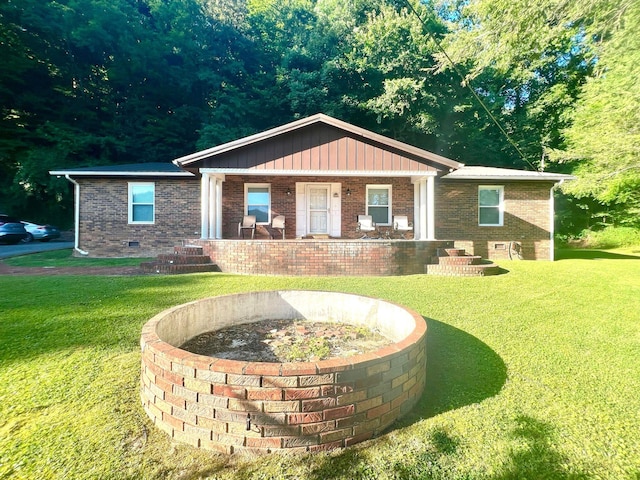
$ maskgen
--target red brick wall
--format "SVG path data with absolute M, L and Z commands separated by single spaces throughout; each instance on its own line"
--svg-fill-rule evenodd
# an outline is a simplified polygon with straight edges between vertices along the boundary
M 238 361 L 193 354 L 161 340 L 157 333 L 158 323 L 166 316 L 177 315 L 169 320 L 172 325 L 183 324 L 175 308 L 173 313 L 162 313 L 150 320 L 143 328 L 140 343 L 142 352 L 140 393 L 143 406 L 153 423 L 175 440 L 201 448 L 230 454 L 238 452 L 265 453 L 286 449 L 292 452 L 323 451 L 350 446 L 383 433 L 391 424 L 409 412 L 422 395 L 426 385 L 427 325 L 417 313 L 413 313 L 414 324 L 406 337 L 398 342 L 374 351 L 345 358 L 336 357 L 314 362 L 298 362 L 276 363 Z M 189 316 L 197 315 L 198 305 L 188 304 Z M 393 322 L 393 317 L 379 320 Z
M 365 197 L 366 193 L 366 185 L 377 184 L 393 184 L 392 195 L 392 206 L 394 215 L 407 215 L 409 219 L 413 217 L 413 194 L 414 188 L 409 178 L 393 178 L 373 177 L 369 178 L 351 177 L 299 177 L 239 176 L 227 175 L 223 184 L 223 238 L 237 238 L 237 226 L 243 217 L 244 199 L 244 183 L 270 183 L 272 196 L 272 216 L 281 215 L 286 216 L 286 238 L 296 238 L 296 206 L 295 192 L 296 182 L 341 183 L 341 238 L 358 238 L 362 235 L 356 231 L 357 223 L 357 216 L 366 213 Z M 258 237 L 268 238 L 269 232 L 264 227 L 258 226 L 257 233 Z M 346 195 L 347 188 L 351 190 L 351 196 Z M 289 190 L 291 195 L 285 194 Z
M 200 182 L 196 179 L 139 178 L 135 179 L 83 179 L 77 180 L 80 185 L 80 211 L 79 248 L 87 252 L 92 257 L 148 257 L 163 253 L 172 253 L 174 245 L 180 245 L 185 238 L 200 234 Z M 155 182 L 155 225 L 128 225 L 128 185 L 130 181 L 139 182 Z M 138 242 L 138 246 L 129 246 L 131 242 Z
M 242 242 L 231 240 L 210 240 L 190 239 L 188 243 L 202 246 L 205 254 L 225 272 L 244 274 L 353 276 L 387 276 L 417 274 L 425 274 L 425 264 L 431 263 L 433 257 L 437 256 L 437 249 L 452 246 L 452 242 L 440 241 L 390 241 L 378 240 L 364 241 L 342 240 L 290 240 L 270 241 L 256 240 L 249 242 Z
M 525 259 L 549 259 L 551 246 L 550 237 L 551 230 L 549 205 L 550 193 L 553 184 L 545 182 L 481 182 L 441 181 L 436 183 L 435 195 L 436 199 L 435 221 L 436 225 L 436 238 L 455 240 L 456 247 L 463 248 L 469 253 L 493 260 L 508 259 L 508 246 L 510 241 L 516 241 L 522 244 Z M 503 185 L 505 210 L 503 226 L 497 227 L 478 226 L 478 185 Z
M 79 179 L 81 198 L 79 248 L 96 257 L 145 257 L 172 252 L 172 247 L 181 244 L 185 239 L 200 237 L 200 183 L 198 179 L 153 179 L 156 183 L 156 221 L 154 225 L 128 225 L 128 181 L 151 181 L 147 178 L 133 179 Z M 449 181 L 436 179 L 435 195 L 436 207 L 436 239 L 454 240 L 457 247 L 466 249 L 469 253 L 496 260 L 508 258 L 508 244 L 512 241 L 521 242 L 526 259 L 548 259 L 550 255 L 549 194 L 552 182 L 516 182 L 504 183 L 505 213 L 503 227 L 478 227 L 477 189 L 479 184 L 501 184 L 497 182 L 475 182 Z M 223 238 L 237 238 L 237 225 L 243 216 L 244 196 L 244 183 L 270 183 L 272 190 L 272 215 L 286 215 L 286 237 L 291 240 L 296 236 L 295 182 L 316 182 L 318 177 L 227 176 L 223 185 Z M 367 184 L 393 184 L 392 197 L 393 214 L 413 217 L 413 201 L 414 187 L 408 178 L 323 177 L 322 181 L 328 183 L 341 183 L 341 227 L 343 239 L 359 238 L 360 233 L 356 231 L 357 215 L 365 213 L 365 194 Z M 257 233 L 257 238 L 269 238 L 269 230 L 260 226 Z M 137 242 L 137 246 L 130 246 L 131 242 Z M 293 254 L 289 250 L 282 255 Z M 348 188 L 351 196 L 345 195 Z

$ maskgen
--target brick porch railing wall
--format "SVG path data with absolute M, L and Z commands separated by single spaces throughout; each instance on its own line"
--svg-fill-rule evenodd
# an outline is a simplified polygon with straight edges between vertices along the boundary
M 223 272 L 243 274 L 354 276 L 385 276 L 419 274 L 425 273 L 425 264 L 430 263 L 437 254 L 437 249 L 454 246 L 452 241 L 401 241 L 369 240 L 364 241 L 352 240 L 257 240 L 247 241 L 190 239 L 189 244 L 202 246 L 205 254 L 210 256 Z

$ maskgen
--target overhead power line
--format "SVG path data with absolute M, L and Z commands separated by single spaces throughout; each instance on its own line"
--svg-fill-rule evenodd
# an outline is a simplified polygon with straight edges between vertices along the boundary
M 534 171 L 538 170 L 526 157 L 515 141 L 511 137 L 502 126 L 496 117 L 492 113 L 481 98 L 473 88 L 470 81 L 465 78 L 465 77 L 458 67 L 448 54 L 438 39 L 430 30 L 426 22 L 415 9 L 409 0 L 404 0 L 404 2 L 412 13 L 413 13 L 423 26 L 428 35 L 434 42 L 439 51 L 441 52 L 451 65 L 456 74 L 460 77 L 462 84 L 466 86 L 493 122 L 509 143 L 517 152 L 521 159 L 529 165 Z

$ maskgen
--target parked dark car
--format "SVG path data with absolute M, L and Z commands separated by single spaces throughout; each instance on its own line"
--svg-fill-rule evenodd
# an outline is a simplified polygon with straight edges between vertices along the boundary
M 20 222 L 23 224 L 27 232 L 27 238 L 24 239 L 23 242 L 30 242 L 34 240 L 38 240 L 42 242 L 47 242 L 50 240 L 55 239 L 60 237 L 60 232 L 57 227 L 47 224 L 41 225 L 26 221 Z
M 0 243 L 15 244 L 28 237 L 28 235 L 24 225 L 17 219 L 4 214 L 0 214 Z

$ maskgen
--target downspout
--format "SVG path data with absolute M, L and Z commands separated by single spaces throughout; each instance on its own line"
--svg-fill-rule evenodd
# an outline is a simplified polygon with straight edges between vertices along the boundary
M 550 261 L 555 261 L 555 209 L 554 190 L 562 184 L 564 181 L 562 178 L 558 183 L 554 184 L 550 190 L 550 200 L 549 204 L 550 212 L 550 251 L 549 256 Z
M 65 178 L 69 181 L 74 185 L 74 250 L 82 255 L 86 256 L 90 253 L 79 248 L 79 224 L 80 216 L 79 212 L 80 204 L 80 185 L 76 181 L 71 178 L 69 174 L 65 174 Z

